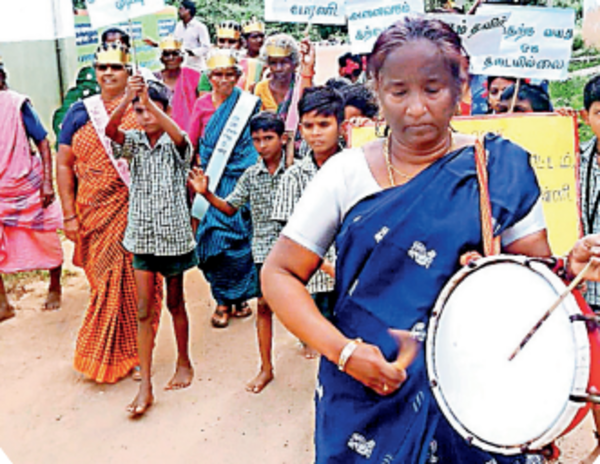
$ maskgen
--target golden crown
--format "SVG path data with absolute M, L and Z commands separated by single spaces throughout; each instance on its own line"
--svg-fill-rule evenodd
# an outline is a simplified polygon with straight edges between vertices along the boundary
M 183 44 L 182 40 L 179 40 L 174 37 L 175 36 L 169 35 L 162 39 L 158 47 L 162 50 L 175 50 L 179 51 L 182 50 L 182 46 Z
M 242 29 L 244 34 L 249 34 L 255 32 L 261 33 L 265 34 L 265 26 L 263 22 L 259 21 L 256 17 L 252 17 L 252 19 L 244 22 L 242 25 Z
M 238 62 L 235 54 L 233 50 L 227 49 L 214 49 L 209 52 L 206 62 L 208 70 L 212 71 L 219 68 L 223 68 L 238 67 Z
M 217 34 L 217 38 L 227 38 L 239 40 L 241 36 L 241 26 L 237 22 L 233 21 L 225 21 L 218 25 L 216 29 Z
M 114 64 L 118 63 L 123 64 L 130 64 L 130 57 L 129 50 L 120 40 L 99 46 L 95 54 L 95 64 Z
M 266 45 L 265 43 L 266 56 L 276 58 L 283 57 L 287 57 L 291 55 L 296 47 L 292 40 L 282 36 L 272 36 L 267 39 Z

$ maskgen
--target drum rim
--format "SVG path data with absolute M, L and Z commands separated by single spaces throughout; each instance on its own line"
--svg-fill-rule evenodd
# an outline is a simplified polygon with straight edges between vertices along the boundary
M 519 445 L 501 445 L 485 440 L 466 428 L 458 419 L 450 407 L 439 385 L 435 357 L 435 343 L 438 324 L 443 310 L 443 306 L 461 281 L 474 272 L 493 263 L 507 262 L 526 266 L 544 276 L 554 288 L 561 287 L 567 288 L 560 278 L 555 274 L 544 264 L 533 258 L 517 255 L 497 255 L 478 259 L 479 260 L 465 266 L 458 271 L 447 281 L 439 295 L 433 308 L 428 324 L 425 352 L 427 373 L 431 389 L 438 405 L 444 416 L 454 429 L 458 433 L 470 443 L 486 451 L 509 455 L 519 454 L 529 450 L 540 449 L 560 436 L 568 427 L 574 419 L 581 406 L 569 401 L 566 402 L 563 412 L 557 419 L 544 433 L 530 441 Z M 586 392 L 590 374 L 591 360 L 589 338 L 580 334 L 581 330 L 575 327 L 574 336 L 577 346 L 576 365 L 571 394 L 582 394 Z M 568 304 L 581 313 L 580 307 L 572 294 L 567 297 L 563 303 Z

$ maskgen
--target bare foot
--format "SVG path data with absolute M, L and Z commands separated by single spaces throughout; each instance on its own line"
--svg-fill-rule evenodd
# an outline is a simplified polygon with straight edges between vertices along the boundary
M 302 355 L 307 359 L 314 359 L 318 357 L 319 353 L 315 350 L 309 346 L 302 342 L 300 342 L 301 352 Z
M 7 320 L 15 316 L 16 315 L 14 307 L 11 305 L 6 301 L 2 302 L 0 302 L 0 322 Z
M 194 371 L 191 364 L 182 364 L 178 363 L 175 374 L 174 375 L 165 388 L 165 390 L 175 390 L 185 388 L 191 384 L 193 379 Z
M 128 405 L 127 410 L 132 416 L 140 416 L 144 414 L 152 405 L 154 401 L 151 384 L 142 382 L 139 389 L 138 393 L 136 397 L 131 404 Z
M 61 291 L 49 291 L 47 298 L 45 302 L 42 307 L 42 311 L 52 311 L 59 310 L 61 305 Z
M 257 376 L 251 381 L 247 383 L 246 387 L 246 391 L 251 392 L 256 394 L 261 392 L 274 378 L 273 372 L 272 368 L 267 370 L 261 370 Z

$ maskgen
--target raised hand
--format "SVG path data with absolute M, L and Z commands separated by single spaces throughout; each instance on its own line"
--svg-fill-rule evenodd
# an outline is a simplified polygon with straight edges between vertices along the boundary
M 209 178 L 200 167 L 195 167 L 190 170 L 188 177 L 188 183 L 198 194 L 205 195 L 208 193 Z

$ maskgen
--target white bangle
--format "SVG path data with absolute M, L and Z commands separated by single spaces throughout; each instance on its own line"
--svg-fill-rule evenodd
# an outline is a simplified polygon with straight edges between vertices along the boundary
M 337 364 L 339 370 L 343 372 L 345 371 L 345 367 L 349 359 L 352 355 L 360 343 L 364 341 L 360 338 L 352 340 L 345 345 L 340 354 L 339 359 Z

